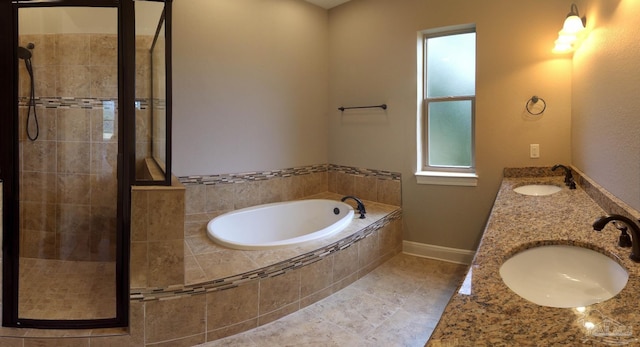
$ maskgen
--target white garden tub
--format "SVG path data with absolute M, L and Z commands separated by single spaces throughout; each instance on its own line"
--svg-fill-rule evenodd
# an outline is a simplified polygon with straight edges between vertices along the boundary
M 232 211 L 212 219 L 207 226 L 207 234 L 214 242 L 227 247 L 244 250 L 255 250 L 275 248 L 293 245 L 329 236 L 343 230 L 353 219 L 354 211 L 351 206 L 343 202 L 325 199 L 313 199 L 266 204 Z

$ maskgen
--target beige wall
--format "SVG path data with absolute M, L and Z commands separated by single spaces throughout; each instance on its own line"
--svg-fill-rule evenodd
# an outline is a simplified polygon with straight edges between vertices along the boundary
M 175 0 L 174 5 L 173 60 L 173 142 L 173 171 L 177 176 L 201 174 L 233 173 L 258 170 L 280 169 L 327 162 L 327 128 L 326 115 L 328 87 L 328 28 L 327 11 L 300 0 Z
M 329 161 L 336 164 L 375 168 L 401 172 L 403 176 L 403 206 L 405 225 L 405 240 L 462 249 L 475 249 L 482 232 L 500 182 L 503 167 L 551 166 L 557 163 L 570 164 L 570 135 L 571 59 L 567 57 L 552 55 L 551 48 L 571 3 L 554 0 L 503 1 L 437 0 L 354 0 L 330 11 L 330 66 Z M 476 141 L 479 182 L 477 187 L 462 187 L 418 185 L 413 174 L 416 169 L 416 33 L 420 30 L 475 22 L 477 29 L 477 80 Z M 336 108 L 342 105 L 376 104 L 386 102 L 390 106 L 386 113 L 341 114 Z M 549 106 L 543 116 L 537 119 L 526 118 L 525 103 L 533 94 L 544 98 Z M 540 144 L 541 159 L 529 159 L 529 146 L 532 142 Z
M 585 2 L 585 11 L 587 18 L 588 35 L 574 56 L 572 145 L 573 155 L 573 164 L 613 194 L 637 210 L 640 210 L 640 117 L 638 113 L 640 109 L 640 51 L 638 41 L 640 30 L 637 21 L 640 16 L 640 2 L 632 0 L 591 1 Z
M 402 172 L 403 178 L 403 203 L 406 240 L 462 249 L 475 249 L 499 185 L 503 167 L 548 166 L 558 163 L 574 165 L 638 210 L 640 204 L 639 164 L 638 117 L 631 112 L 638 109 L 638 74 L 632 63 L 638 60 L 638 50 L 625 47 L 639 34 L 632 22 L 640 10 L 633 0 L 588 0 L 577 2 L 581 12 L 587 14 L 590 34 L 572 61 L 572 55 L 555 55 L 550 52 L 571 2 L 552 0 L 445 0 L 353 0 L 327 12 L 302 1 L 286 0 L 175 0 L 174 5 L 174 173 L 181 175 L 227 173 L 324 163 Z M 419 30 L 475 22 L 478 34 L 477 111 L 477 168 L 480 177 L 478 187 L 418 186 L 415 181 L 416 97 L 416 35 Z M 543 116 L 534 120 L 525 116 L 524 104 L 533 94 L 544 98 L 549 106 Z M 337 106 L 389 103 L 387 113 L 377 110 L 340 114 Z M 530 143 L 540 143 L 541 159 L 529 159 L 528 152 Z

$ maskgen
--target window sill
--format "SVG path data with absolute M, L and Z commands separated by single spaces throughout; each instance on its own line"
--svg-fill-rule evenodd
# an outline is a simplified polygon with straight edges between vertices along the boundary
M 438 185 L 459 186 L 477 186 L 478 176 L 474 173 L 443 172 L 433 171 L 419 171 L 415 173 L 416 179 L 418 184 Z

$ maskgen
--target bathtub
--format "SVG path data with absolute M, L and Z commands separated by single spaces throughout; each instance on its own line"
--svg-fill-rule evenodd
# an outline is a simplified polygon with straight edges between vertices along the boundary
M 235 249 L 248 250 L 257 250 L 283 247 L 321 238 L 337 233 L 345 228 L 353 219 L 354 211 L 351 206 L 343 202 L 325 199 L 310 199 L 266 204 L 232 211 L 219 216 L 211 220 L 207 226 L 207 233 L 210 239 L 221 245 Z

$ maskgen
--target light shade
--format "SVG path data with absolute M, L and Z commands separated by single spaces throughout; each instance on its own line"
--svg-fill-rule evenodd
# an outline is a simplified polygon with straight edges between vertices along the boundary
M 570 43 L 561 42 L 560 40 L 555 40 L 555 45 L 552 51 L 553 53 L 560 54 L 569 53 L 573 51 L 573 45 Z
M 569 53 L 575 50 L 575 45 L 579 35 L 580 35 L 585 28 L 586 17 L 579 17 L 578 7 L 572 3 L 570 12 L 567 16 L 561 29 L 558 34 L 558 38 L 555 42 L 553 52 L 560 54 Z
M 562 31 L 568 34 L 576 34 L 583 30 L 585 28 L 581 18 L 578 17 L 578 15 L 570 15 L 565 19 Z
M 558 35 L 558 39 L 556 40 L 556 44 L 560 43 L 565 44 L 567 44 L 571 45 L 572 44 L 577 40 L 577 36 L 574 34 L 569 34 L 561 30 Z

